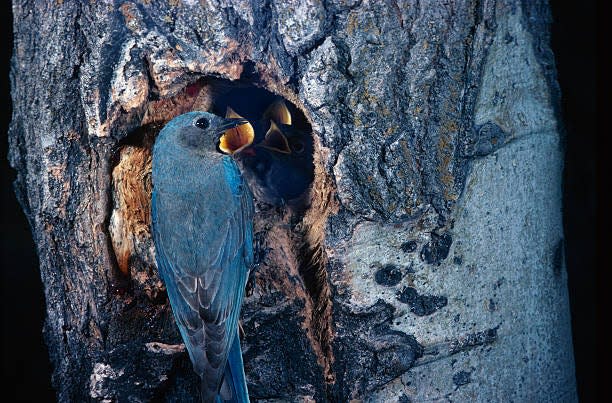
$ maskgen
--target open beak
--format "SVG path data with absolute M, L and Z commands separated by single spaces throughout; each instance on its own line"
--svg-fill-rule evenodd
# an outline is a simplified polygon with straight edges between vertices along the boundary
M 219 140 L 219 149 L 223 152 L 231 155 L 239 152 L 250 145 L 251 145 L 254 139 L 254 129 L 250 123 L 228 107 L 225 119 L 219 129 L 219 135 L 221 136 Z
M 291 150 L 287 138 L 278 127 L 274 121 L 271 121 L 269 129 L 265 136 L 264 140 L 262 141 L 261 146 L 269 149 L 275 151 L 285 154 L 290 154 Z
M 222 123 L 218 128 L 218 134 L 221 135 L 225 134 L 226 131 L 237 127 L 245 124 L 249 124 L 248 120 L 245 119 L 241 117 L 239 118 L 227 118 L 223 119 Z
M 288 125 L 292 125 L 292 117 L 290 112 L 286 105 L 282 100 L 278 100 L 269 106 L 264 113 L 263 118 L 269 120 L 271 120 L 279 124 Z

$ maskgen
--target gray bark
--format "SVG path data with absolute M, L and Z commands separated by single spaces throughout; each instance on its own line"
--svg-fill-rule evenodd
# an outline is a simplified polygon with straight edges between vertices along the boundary
M 561 218 L 561 184 L 562 152 L 557 106 L 559 97 L 548 33 L 549 16 L 547 3 L 503 0 L 452 2 L 384 1 L 101 1 L 78 2 L 14 0 L 15 47 L 12 63 L 13 119 L 9 135 L 11 164 L 18 172 L 15 188 L 30 223 L 39 254 L 48 312 L 44 332 L 54 366 L 53 381 L 59 400 L 196 401 L 199 385 L 182 346 L 155 265 L 148 210 L 150 147 L 159 127 L 175 114 L 211 105 L 221 79 L 246 82 L 283 96 L 303 111 L 314 129 L 316 174 L 309 209 L 302 214 L 260 207 L 256 221 L 258 264 L 243 309 L 245 367 L 252 401 L 422 401 L 429 400 L 490 401 L 576 401 Z

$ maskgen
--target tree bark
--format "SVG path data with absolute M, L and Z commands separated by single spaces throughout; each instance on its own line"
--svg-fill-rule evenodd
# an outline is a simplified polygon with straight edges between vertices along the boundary
M 561 218 L 561 174 L 563 153 L 554 62 L 549 46 L 549 14 L 547 2 L 496 0 L 455 2 L 383 1 L 94 1 L 86 2 L 13 0 L 15 43 L 11 74 L 14 111 L 9 136 L 11 165 L 18 171 L 15 188 L 30 223 L 39 254 L 48 312 L 44 332 L 54 366 L 53 381 L 59 401 L 198 401 L 198 383 L 178 335 L 156 267 L 150 232 L 150 148 L 160 127 L 173 116 L 193 109 L 210 107 L 224 86 L 250 85 L 280 94 L 303 112 L 314 130 L 316 171 L 308 210 L 300 213 L 259 205 L 256 221 L 258 263 L 242 310 L 243 352 L 250 396 L 255 401 L 349 401 L 499 400 L 576 401 Z

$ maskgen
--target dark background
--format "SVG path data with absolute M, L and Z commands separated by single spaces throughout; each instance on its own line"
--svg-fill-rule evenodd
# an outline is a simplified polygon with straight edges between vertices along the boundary
M 596 294 L 596 283 L 603 284 L 603 273 L 597 271 L 598 230 L 603 233 L 603 226 L 597 227 L 597 184 L 598 164 L 596 156 L 597 110 L 596 90 L 598 79 L 596 68 L 597 50 L 596 6 L 594 2 L 573 2 L 551 1 L 553 16 L 552 37 L 562 95 L 562 111 L 566 133 L 566 156 L 564 175 L 564 225 L 566 240 L 566 253 L 578 389 L 581 402 L 596 401 L 596 370 L 597 338 L 596 325 L 599 305 Z M 12 22 L 10 1 L 2 1 L 0 36 L 4 47 L 0 75 L 0 171 L 1 230 L 0 235 L 2 329 L 2 401 L 55 401 L 55 396 L 50 384 L 51 369 L 41 332 L 44 316 L 45 305 L 35 249 L 26 219 L 16 201 L 11 185 L 15 175 L 7 163 L 7 131 L 11 116 L 9 75 L 12 44 Z

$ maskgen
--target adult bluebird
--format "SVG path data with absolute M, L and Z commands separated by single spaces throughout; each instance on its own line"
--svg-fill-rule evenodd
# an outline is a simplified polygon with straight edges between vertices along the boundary
M 154 145 L 152 176 L 153 185 L 152 204 L 152 227 L 159 271 L 165 284 L 174 315 L 194 368 L 201 379 L 201 398 L 203 402 L 249 402 L 242 360 L 238 330 L 238 320 L 248 274 L 253 262 L 253 204 L 252 195 L 231 155 L 253 142 L 253 131 L 248 122 L 242 118 L 227 119 L 205 112 L 190 112 L 174 118 L 161 131 Z

